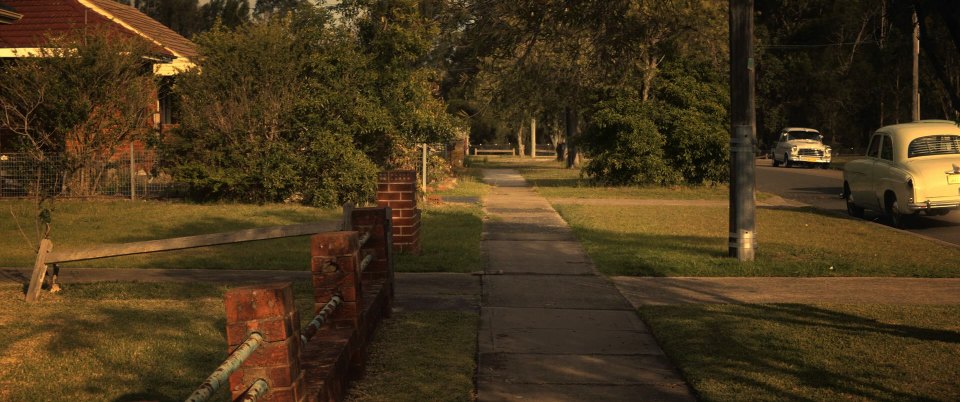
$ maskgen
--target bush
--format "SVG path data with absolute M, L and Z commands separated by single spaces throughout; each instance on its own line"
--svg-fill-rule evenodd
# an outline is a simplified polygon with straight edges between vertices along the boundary
M 600 105 L 600 109 L 593 114 L 591 124 L 586 134 L 588 139 L 587 150 L 593 157 L 583 169 L 584 173 L 599 183 L 606 185 L 667 185 L 675 183 L 679 178 L 662 157 L 665 140 L 654 123 L 645 114 L 637 101 L 622 99 Z

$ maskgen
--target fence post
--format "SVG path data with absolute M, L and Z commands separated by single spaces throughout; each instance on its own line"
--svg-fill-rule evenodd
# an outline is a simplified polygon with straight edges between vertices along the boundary
M 331 316 L 329 322 L 336 327 L 350 326 L 356 329 L 360 328 L 360 316 L 363 310 L 361 281 L 359 273 L 359 241 L 357 232 L 350 232 L 343 231 L 321 233 L 311 236 L 311 262 L 312 280 L 315 292 L 315 315 L 334 295 L 339 295 L 344 302 Z
M 134 145 L 132 141 L 130 144 L 130 164 L 129 168 L 130 174 L 130 182 L 131 200 L 136 200 L 136 185 L 135 181 L 136 179 L 135 164 Z
M 264 285 L 237 287 L 227 291 L 224 298 L 227 322 L 226 329 L 228 351 L 232 351 L 245 341 L 252 332 L 259 332 L 264 340 L 261 346 L 229 377 L 231 400 L 237 400 L 257 379 L 264 379 L 269 384 L 269 391 L 265 396 L 265 400 L 299 402 L 305 400 L 303 389 L 303 377 L 300 367 L 300 317 L 295 308 L 291 283 L 277 283 Z
M 391 246 L 392 230 L 391 208 L 386 207 L 382 208 L 357 208 L 352 211 L 352 229 L 362 233 L 369 233 L 370 237 L 363 249 L 370 249 L 373 253 L 374 257 L 361 276 L 365 279 L 383 279 L 387 288 L 388 300 L 393 298 L 393 251 Z M 390 312 L 388 307 L 385 312 Z
M 28 284 L 27 293 L 25 297 L 25 302 L 34 302 L 38 300 L 42 285 L 47 269 L 47 265 L 45 260 L 47 256 L 52 250 L 52 241 L 48 239 L 42 239 L 40 242 L 37 255 L 31 277 L 30 283 Z

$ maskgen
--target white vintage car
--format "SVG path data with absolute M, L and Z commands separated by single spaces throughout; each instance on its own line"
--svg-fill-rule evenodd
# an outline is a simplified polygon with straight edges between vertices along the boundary
M 862 217 L 865 209 L 878 211 L 887 215 L 894 227 L 903 227 L 921 211 L 928 215 L 943 215 L 960 207 L 960 128 L 955 122 L 940 120 L 924 120 L 916 122 L 882 127 L 873 134 L 865 157 L 847 163 L 844 168 L 844 182 L 843 195 L 846 200 L 848 213 L 856 217 Z
M 828 168 L 831 161 L 831 148 L 823 144 L 823 137 L 817 130 L 810 128 L 789 127 L 782 129 L 777 143 L 772 152 L 773 167 L 782 166 L 789 167 L 796 165 L 817 166 Z

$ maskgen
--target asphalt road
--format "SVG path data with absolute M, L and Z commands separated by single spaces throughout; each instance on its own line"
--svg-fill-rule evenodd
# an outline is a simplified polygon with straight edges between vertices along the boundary
M 840 198 L 842 190 L 842 171 L 805 168 L 799 167 L 794 168 L 772 167 L 771 160 L 758 159 L 757 164 L 756 177 L 758 191 L 775 194 L 787 199 L 796 200 L 822 209 L 846 213 L 845 201 Z M 920 216 L 908 231 L 947 242 L 960 246 L 960 211 L 955 211 L 946 216 L 936 217 Z M 887 224 L 887 218 L 867 210 L 865 219 Z

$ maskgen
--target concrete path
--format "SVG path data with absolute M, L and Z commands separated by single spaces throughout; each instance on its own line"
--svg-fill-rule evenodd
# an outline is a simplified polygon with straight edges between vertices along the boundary
M 544 198 L 535 193 L 515 170 L 484 170 L 484 181 L 495 186 L 483 203 L 489 218 L 484 224 L 481 246 L 486 260 L 481 311 L 477 386 L 479 401 L 533 400 L 538 401 L 695 401 L 689 388 L 667 360 L 647 328 L 627 301 L 608 279 L 597 274 L 592 263 L 567 225 Z

